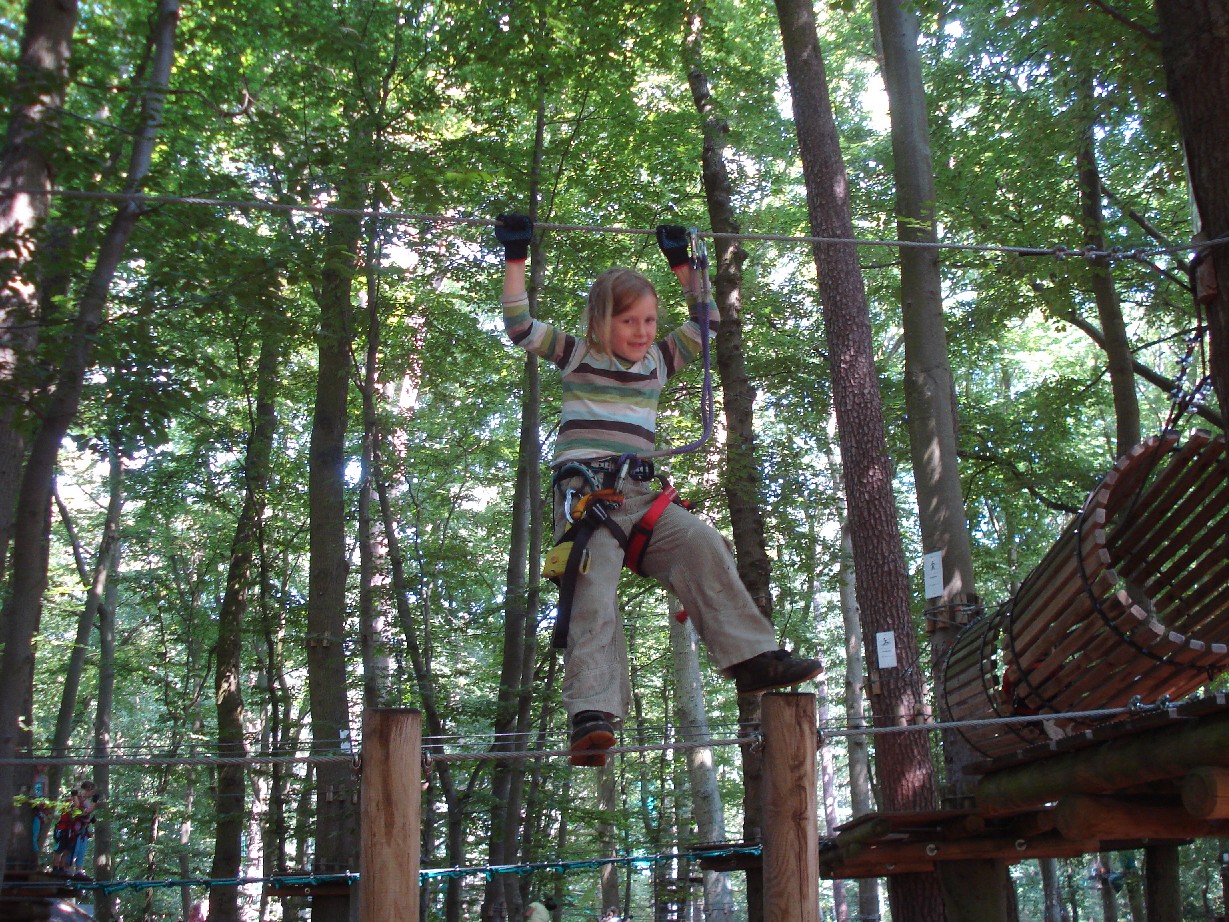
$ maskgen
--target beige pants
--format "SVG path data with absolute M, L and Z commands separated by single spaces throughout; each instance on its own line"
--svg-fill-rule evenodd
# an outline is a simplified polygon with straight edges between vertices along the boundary
M 703 519 L 672 503 L 658 519 L 644 560 L 643 572 L 676 594 L 716 666 L 722 670 L 759 654 L 779 648 L 772 623 L 761 614 L 737 574 L 735 560 L 720 533 Z M 563 699 L 569 718 L 584 710 L 608 712 L 621 720 L 631 704 L 627 646 L 617 596 L 624 552 L 608 528 L 598 527 L 587 544 L 591 560 L 587 572 L 577 577 L 565 658 Z M 656 482 L 642 483 L 628 479 L 623 486 L 625 502 L 610 513 L 627 534 L 649 509 L 658 490 Z M 555 526 L 557 539 L 568 526 L 564 513 L 564 490 L 581 488 L 583 481 L 578 478 L 560 482 L 555 493 Z

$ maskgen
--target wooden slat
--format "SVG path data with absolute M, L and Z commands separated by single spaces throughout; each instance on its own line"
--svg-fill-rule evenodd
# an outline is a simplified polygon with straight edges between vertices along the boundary
M 1111 537 L 1109 546 L 1115 561 L 1115 566 L 1124 577 L 1141 581 L 1161 575 L 1161 582 L 1167 582 L 1173 577 L 1165 577 L 1164 573 L 1182 572 L 1189 566 L 1192 552 L 1198 557 L 1208 549 L 1207 535 L 1223 535 L 1227 527 L 1225 512 L 1229 497 L 1229 484 L 1219 474 L 1217 480 L 1205 479 L 1196 491 L 1189 495 L 1167 520 L 1168 530 L 1162 535 L 1159 546 L 1155 543 L 1127 551 L 1115 546 Z
M 1128 513 L 1126 520 L 1115 530 L 1111 543 L 1129 549 L 1151 531 L 1168 510 L 1172 508 L 1185 491 L 1183 484 L 1199 477 L 1198 460 L 1211 440 L 1207 432 L 1197 429 L 1176 453 L 1159 455 L 1157 462 L 1168 457 L 1168 462 L 1156 477 L 1137 498 L 1134 490 L 1122 490 L 1116 495 L 1110 512 L 1115 516 Z

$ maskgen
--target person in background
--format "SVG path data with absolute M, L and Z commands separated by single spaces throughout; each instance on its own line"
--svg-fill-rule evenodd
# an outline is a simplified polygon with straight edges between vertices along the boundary
M 551 914 L 557 905 L 552 898 L 547 897 L 544 901 L 536 901 L 532 902 L 527 906 L 525 916 L 527 922 L 551 922 Z

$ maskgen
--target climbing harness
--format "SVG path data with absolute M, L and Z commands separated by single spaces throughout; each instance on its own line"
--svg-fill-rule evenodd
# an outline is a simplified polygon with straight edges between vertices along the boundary
M 563 492 L 564 515 L 569 525 L 546 557 L 541 575 L 559 585 L 560 596 L 551 645 L 565 649 L 577 577 L 588 572 L 590 561 L 588 543 L 598 528 L 607 528 L 624 551 L 623 566 L 642 576 L 642 566 L 655 526 L 667 506 L 674 504 L 691 509 L 663 475 L 656 475 L 653 463 L 625 453 L 612 464 L 605 460 L 592 462 L 570 462 L 562 466 L 552 480 L 552 489 L 556 490 L 562 482 L 581 478 L 589 488 L 588 493 L 570 487 Z M 624 502 L 623 484 L 628 476 L 643 483 L 657 478 L 662 487 L 649 509 L 633 527 L 630 535 L 611 517 L 611 512 Z
M 706 246 L 697 227 L 688 228 L 693 284 L 698 284 L 700 337 L 704 373 L 701 406 L 703 433 L 697 441 L 675 448 L 638 455 L 630 453 L 600 459 L 564 462 L 551 480 L 553 493 L 566 481 L 580 479 L 583 483 L 580 489 L 568 487 L 563 494 L 564 515 L 569 525 L 545 559 L 542 576 L 558 584 L 560 591 L 557 616 L 552 634 L 552 646 L 565 649 L 577 577 L 589 572 L 590 560 L 588 543 L 598 528 L 607 528 L 624 551 L 623 566 L 640 575 L 656 523 L 671 503 L 691 509 L 663 475 L 657 475 L 652 458 L 673 456 L 697 450 L 713 435 L 714 415 L 709 319 L 712 308 Z M 632 527 L 630 536 L 610 515 L 624 500 L 623 486 L 628 477 L 640 483 L 658 479 L 662 487 L 645 515 Z

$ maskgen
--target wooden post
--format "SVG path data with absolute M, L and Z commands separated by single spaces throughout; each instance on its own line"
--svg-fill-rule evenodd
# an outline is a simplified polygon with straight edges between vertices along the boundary
M 416 922 L 419 918 L 419 882 L 421 803 L 421 714 L 417 710 L 394 708 L 365 710 L 362 741 L 360 899 L 360 922 L 386 922 L 392 918 L 402 922 Z
M 769 694 L 764 696 L 762 706 L 762 728 L 764 739 L 762 794 L 763 812 L 763 842 L 764 922 L 819 922 L 818 887 L 819 876 L 818 857 L 819 845 L 817 777 L 817 712 L 815 696 L 810 694 Z

